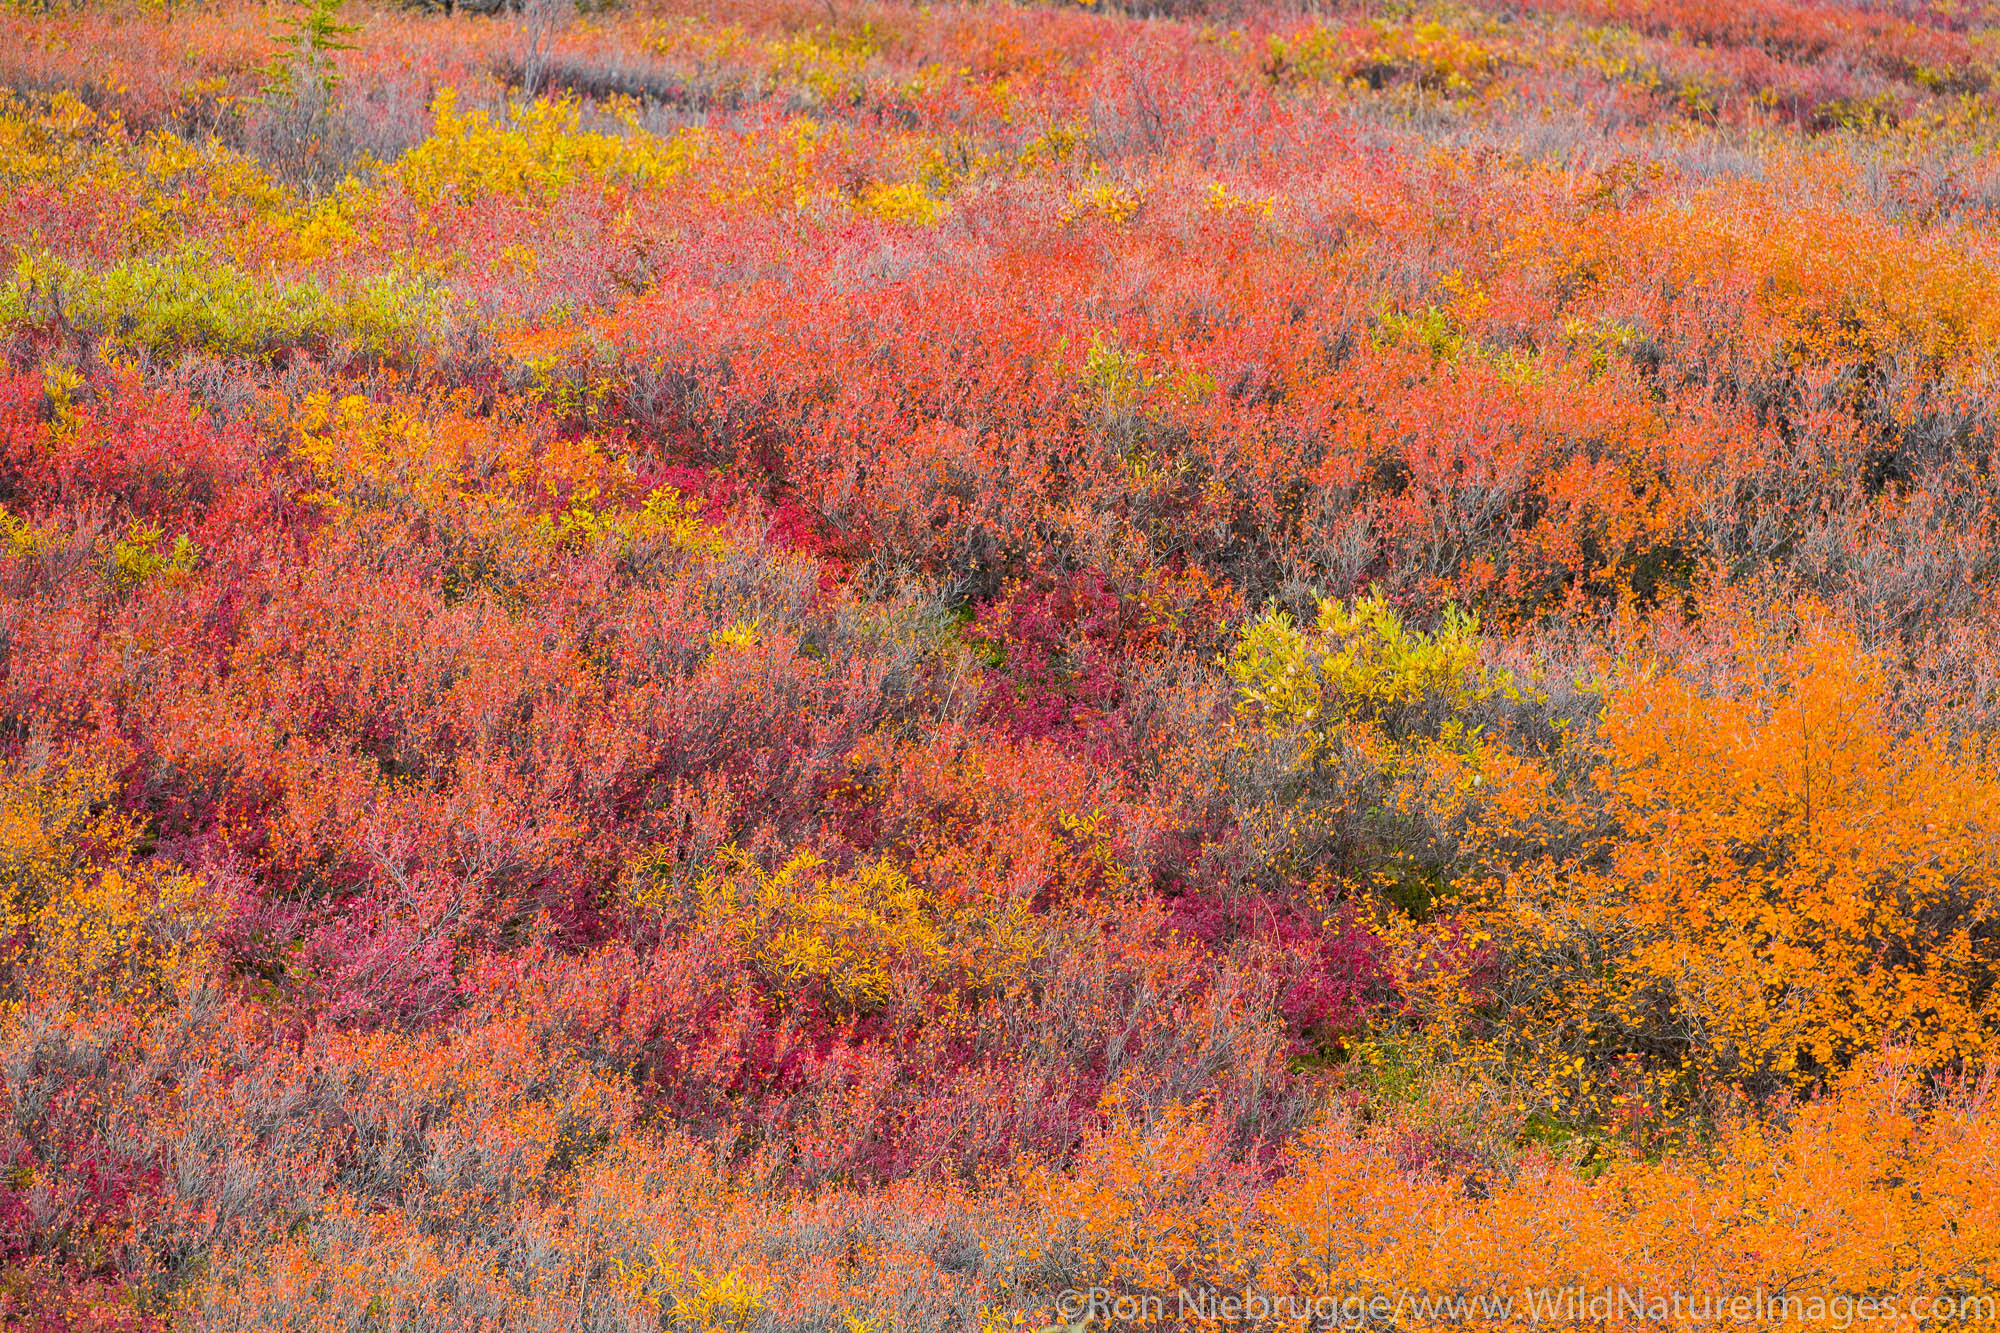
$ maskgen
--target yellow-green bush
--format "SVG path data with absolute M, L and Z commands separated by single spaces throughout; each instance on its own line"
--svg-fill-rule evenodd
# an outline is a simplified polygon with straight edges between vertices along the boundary
M 192 540 L 183 532 L 167 542 L 162 528 L 156 524 L 134 523 L 125 534 L 114 541 L 111 557 L 111 574 L 114 585 L 121 590 L 135 588 L 154 579 L 179 579 L 193 570 L 199 554 Z
M 1457 607 L 1447 608 L 1436 631 L 1427 634 L 1410 629 L 1378 592 L 1350 603 L 1323 601 L 1316 625 L 1301 628 L 1283 611 L 1270 612 L 1248 625 L 1231 655 L 1229 668 L 1245 700 L 1259 707 L 1265 727 L 1293 734 L 1319 734 L 1350 720 L 1363 721 L 1399 737 L 1407 734 L 1420 716 L 1435 717 L 1444 735 L 1464 735 L 1463 714 L 1496 700 L 1520 701 L 1524 695 L 1505 673 L 1487 670 L 1480 662 L 1479 619 Z
M 368 355 L 395 355 L 435 339 L 453 318 L 454 301 L 446 289 L 393 272 L 326 285 L 265 278 L 191 248 L 130 260 L 98 272 L 43 253 L 21 259 L 0 298 L 0 330 L 57 318 L 80 330 L 122 345 L 156 351 L 196 350 L 229 355 L 263 353 L 296 346 L 336 347 Z
M 1574 711 L 1590 708 L 1588 696 L 1561 705 L 1538 687 L 1485 664 L 1476 616 L 1449 607 L 1431 633 L 1412 630 L 1378 593 L 1349 602 L 1325 601 L 1314 625 L 1304 628 L 1283 612 L 1268 613 L 1245 627 L 1227 663 L 1241 700 L 1234 784 L 1240 826 L 1260 867 L 1285 882 L 1335 893 L 1341 883 L 1369 885 L 1405 910 L 1428 913 L 1466 878 L 1510 863 L 1523 847 L 1568 839 L 1584 815 L 1571 807 Z

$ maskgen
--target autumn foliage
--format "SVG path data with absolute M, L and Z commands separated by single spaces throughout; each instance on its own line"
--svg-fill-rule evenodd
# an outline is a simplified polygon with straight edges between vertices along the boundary
M 39 1330 L 971 1330 L 1301 1326 L 1285 1312 L 1186 1312 L 1190 1290 L 1331 1302 L 1315 1327 L 1533 1326 L 1521 1293 L 1629 1291 L 1711 1304 L 1569 1322 L 1710 1328 L 1716 1299 L 1785 1296 L 1737 1325 L 2000 1320 L 2000 1093 L 2000 508 L 1993 455 L 2000 400 L 2000 30 L 1982 5 L 1587 0 L 1325 5 L 750 0 L 737 4 L 0 3 L 0 1323 Z M 1130 1318 L 1074 1305 L 1092 1287 L 1129 1298 Z

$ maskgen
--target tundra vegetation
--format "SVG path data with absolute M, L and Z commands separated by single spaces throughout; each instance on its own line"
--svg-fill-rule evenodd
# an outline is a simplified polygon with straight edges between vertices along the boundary
M 1293 8 L 1244 0 L 471 2 L 5 1 L 0 27 L 0 1324 L 32 1331 L 1017 1330 L 1067 1324 L 1066 1289 L 1155 1297 L 1178 1328 L 1182 1288 L 1359 1299 L 1549 1288 L 1800 1297 L 1761 1326 L 1814 1328 L 1806 1301 L 1960 1302 L 2000 1286 L 2000 212 L 2000 14 L 1973 0 L 1374 0 Z

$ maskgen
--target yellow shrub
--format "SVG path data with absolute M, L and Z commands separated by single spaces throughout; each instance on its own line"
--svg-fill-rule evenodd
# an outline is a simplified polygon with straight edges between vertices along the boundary
M 1025 172 L 1059 167 L 1081 156 L 1085 150 L 1087 139 L 1086 130 L 1076 123 L 1053 124 L 1042 133 L 1024 143 L 1016 157 L 1016 167 Z
M 63 540 L 62 534 L 48 526 L 35 524 L 0 505 L 0 541 L 8 555 L 18 559 L 27 559 L 57 547 Z
M 518 506 L 484 490 L 468 442 L 452 432 L 444 431 L 404 409 L 379 404 L 354 393 L 337 399 L 321 390 L 305 397 L 294 422 L 293 451 L 321 488 L 303 497 L 337 514 L 386 504 L 408 504 L 426 511 L 459 513 L 468 508 L 496 508 L 515 518 Z
M 0 986 L 9 1002 L 96 1006 L 121 1001 L 142 1007 L 162 1000 L 194 980 L 206 955 L 205 932 L 214 904 L 199 880 L 133 860 L 140 829 L 130 820 L 106 809 L 115 787 L 104 769 L 50 765 L 13 769 L 0 775 Z
M 703 134 L 691 129 L 664 141 L 631 128 L 625 136 L 581 130 L 580 114 L 574 104 L 539 100 L 519 109 L 508 122 L 497 122 L 484 111 L 459 112 L 454 89 L 441 89 L 433 105 L 434 133 L 399 159 L 396 170 L 406 192 L 421 204 L 433 204 L 449 195 L 464 201 L 495 194 L 546 201 L 586 176 L 621 178 L 646 185 L 657 185 L 686 172 L 701 151 Z
M 1244 631 L 1230 659 L 1230 669 L 1245 700 L 1259 706 L 1265 726 L 1286 733 L 1312 733 L 1354 718 L 1402 729 L 1398 724 L 1415 710 L 1441 710 L 1456 714 L 1498 698 L 1520 699 L 1521 693 L 1504 674 L 1489 673 L 1479 662 L 1478 618 L 1452 606 L 1434 635 L 1411 631 L 1378 592 L 1350 603 L 1323 601 L 1317 623 L 1308 631 L 1281 611 L 1262 616 Z
M 916 183 L 908 182 L 894 185 L 877 184 L 865 191 L 857 203 L 857 210 L 888 221 L 917 226 L 933 225 L 943 216 L 944 206 Z
M 839 1005 L 862 1010 L 884 1007 L 904 979 L 932 974 L 943 959 L 944 947 L 930 901 L 904 874 L 882 862 L 865 864 L 847 876 L 823 876 L 824 862 L 807 852 L 791 859 L 773 875 L 758 877 L 743 925 L 758 967 L 785 994 L 820 988 Z
M 173 582 L 183 578 L 193 570 L 199 554 L 191 539 L 183 532 L 164 546 L 165 532 L 159 525 L 133 523 L 125 534 L 114 542 L 112 553 L 112 581 L 119 590 L 128 590 L 157 579 Z
M 800 1000 L 821 1000 L 836 1012 L 868 1011 L 949 996 L 963 989 L 997 986 L 1022 978 L 1043 945 L 1026 903 L 1012 897 L 993 902 L 951 903 L 941 900 L 885 860 L 865 862 L 846 874 L 829 874 L 822 857 L 803 851 L 775 871 L 764 871 L 731 850 L 719 857 L 721 868 L 701 886 L 702 910 L 738 938 L 759 972 L 778 994 Z M 665 909 L 659 885 L 641 884 L 634 905 L 654 913 Z
M 771 79 L 778 85 L 791 84 L 805 86 L 823 100 L 834 103 L 852 100 L 863 92 L 863 74 L 876 49 L 865 32 L 847 39 L 832 33 L 801 34 L 765 43 L 762 53 L 769 66 Z
M 297 205 L 292 195 L 253 159 L 214 140 L 196 144 L 163 129 L 135 138 L 118 116 L 95 111 L 66 90 L 41 101 L 0 90 L 0 189 L 40 186 L 65 191 L 84 191 L 119 200 L 133 242 L 139 246 L 170 245 L 187 234 L 189 222 L 222 216 L 239 225 L 245 217 L 279 217 Z
M 1377 21 L 1368 35 L 1358 41 L 1337 30 L 1314 24 L 1290 39 L 1272 36 L 1264 66 L 1265 75 L 1276 84 L 1351 82 L 1363 88 L 1402 78 L 1451 94 L 1470 93 L 1490 79 L 1499 62 L 1495 52 L 1466 35 L 1432 19 L 1405 27 Z
M 1589 756 L 1576 745 L 1577 723 L 1593 706 L 1587 690 L 1552 699 L 1539 676 L 1521 681 L 1484 663 L 1476 617 L 1448 607 L 1434 632 L 1413 631 L 1378 593 L 1349 602 L 1325 601 L 1313 626 L 1303 628 L 1282 612 L 1267 613 L 1244 628 L 1227 664 L 1239 694 L 1239 823 L 1262 865 L 1288 884 L 1369 884 L 1405 912 L 1424 917 L 1455 899 L 1460 883 L 1574 838 L 1576 783 L 1589 772 Z
M 1268 221 L 1275 216 L 1275 200 L 1273 196 L 1240 195 L 1221 182 L 1212 182 L 1203 193 L 1203 205 L 1208 212 L 1223 216 L 1249 213 Z
M 537 518 L 530 530 L 531 538 L 545 546 L 572 547 L 610 536 L 628 553 L 650 545 L 685 551 L 719 552 L 727 545 L 716 530 L 699 521 L 700 498 L 683 496 L 671 487 L 657 487 L 638 508 L 606 501 L 596 484 L 586 484 L 563 510 Z
M 1135 187 L 1103 177 L 1088 183 L 1072 193 L 1062 214 L 1062 220 L 1067 223 L 1094 216 L 1119 227 L 1127 223 L 1137 215 L 1145 200 L 1144 192 Z

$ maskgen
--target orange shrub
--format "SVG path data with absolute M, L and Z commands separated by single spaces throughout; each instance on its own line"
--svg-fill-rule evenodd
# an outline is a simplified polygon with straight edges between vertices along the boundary
M 1821 1088 L 1866 1055 L 1894 1042 L 1930 1069 L 1974 1069 L 1995 1050 L 1995 848 L 2000 845 L 2000 776 L 1985 753 L 1927 727 L 1904 732 L 1889 718 L 1883 667 L 1853 635 L 1817 617 L 1795 636 L 1752 632 L 1737 644 L 1734 669 L 1719 688 L 1707 688 L 1660 668 L 1634 671 L 1609 697 L 1600 730 L 1605 762 L 1598 775 L 1611 829 L 1575 856 L 1529 864 L 1492 886 L 1492 907 L 1478 918 L 1503 954 L 1500 992 L 1463 1016 L 1474 1047 L 1523 1102 L 1562 1114 L 1619 1118 L 1637 1097 L 1679 1111 L 1716 1084 L 1734 1084 L 1760 1096 Z

